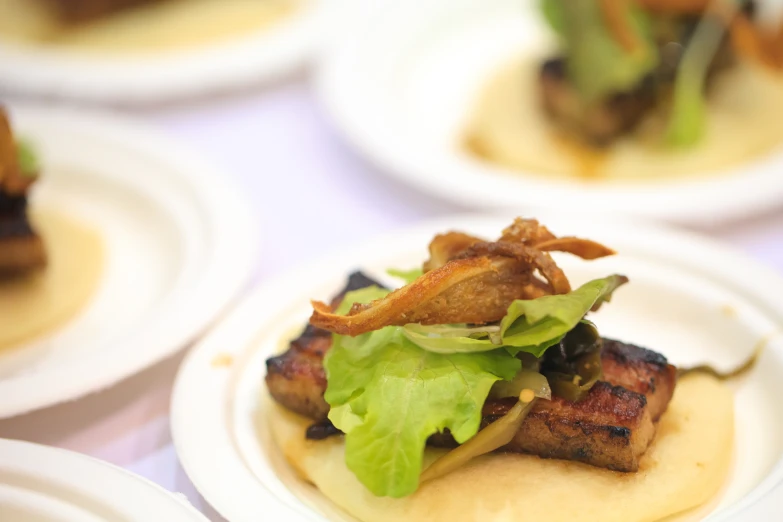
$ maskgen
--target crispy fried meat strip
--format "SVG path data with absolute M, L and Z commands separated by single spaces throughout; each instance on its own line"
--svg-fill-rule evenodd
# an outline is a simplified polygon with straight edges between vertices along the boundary
M 516 299 L 531 299 L 546 295 L 568 293 L 570 289 L 569 281 L 547 252 L 560 251 L 572 253 L 586 259 L 593 259 L 613 254 L 612 250 L 594 242 L 571 237 L 558 239 L 547 229 L 534 220 L 517 219 L 511 226 L 504 230 L 499 242 L 489 242 L 458 232 L 436 236 L 430 245 L 430 260 L 424 265 L 425 273 L 412 283 L 391 293 L 387 296 L 368 304 L 354 304 L 347 315 L 335 315 L 327 304 L 314 301 L 310 324 L 337 334 L 354 336 L 391 325 L 468 323 L 479 324 L 500 320 L 505 314 L 509 305 Z
M 534 219 L 516 218 L 512 224 L 503 231 L 499 241 L 514 242 L 518 242 L 529 245 L 535 245 L 543 242 L 552 240 L 556 238 L 547 228 Z
M 563 252 L 572 254 L 586 260 L 592 260 L 616 254 L 615 251 L 599 243 L 590 240 L 569 236 L 541 242 L 535 244 L 535 249 L 546 252 L 553 251 Z
M 550 289 L 550 294 L 563 294 L 571 291 L 569 282 L 563 271 L 559 268 L 548 254 L 537 249 L 521 243 L 514 243 L 502 241 L 496 242 L 484 242 L 476 243 L 461 254 L 459 258 L 469 258 L 481 256 L 492 257 L 505 257 L 517 260 L 527 266 L 538 270 L 547 281 Z
M 334 314 L 326 303 L 313 302 L 314 311 L 309 323 L 332 332 L 344 335 L 357 335 L 391 325 L 402 325 L 411 323 L 432 324 L 459 323 L 483 323 L 489 317 L 500 318 L 505 314 L 509 303 L 514 300 L 531 281 L 531 272 L 515 260 L 501 258 L 477 257 L 451 261 L 439 269 L 428 272 L 411 284 L 396 290 L 384 298 L 365 305 L 355 304 L 346 316 Z
M 459 232 L 447 232 L 449 233 L 436 235 L 429 245 L 430 259 L 423 264 L 423 270 L 425 273 L 440 268 L 450 261 L 458 257 L 473 245 L 483 241 L 482 239 Z

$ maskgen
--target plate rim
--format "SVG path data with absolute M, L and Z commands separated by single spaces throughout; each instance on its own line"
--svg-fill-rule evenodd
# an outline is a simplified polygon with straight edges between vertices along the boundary
M 250 336 L 248 328 L 242 326 L 243 319 L 251 318 L 269 297 L 277 297 L 296 281 L 318 281 L 318 274 L 332 272 L 339 268 L 350 272 L 349 258 L 358 257 L 367 262 L 376 257 L 390 257 L 370 254 L 381 246 L 424 231 L 443 230 L 466 225 L 471 220 L 479 219 L 496 220 L 498 224 L 510 222 L 512 214 L 499 213 L 465 213 L 433 219 L 385 234 L 373 240 L 319 259 L 317 263 L 306 264 L 260 285 L 233 308 L 230 314 L 203 339 L 189 350 L 178 371 L 172 392 L 170 421 L 173 443 L 181 464 L 186 473 L 202 496 L 221 514 L 233 521 L 250 520 L 215 491 L 220 487 L 219 481 L 204 475 L 205 460 L 196 458 L 205 454 L 191 449 L 188 426 L 199 416 L 208 415 L 211 421 L 225 422 L 225 426 L 214 429 L 225 435 L 233 453 L 229 454 L 221 448 L 220 456 L 225 466 L 225 459 L 231 457 L 243 472 L 242 481 L 249 480 L 255 484 L 254 493 L 263 495 L 258 497 L 258 502 L 273 502 L 277 507 L 286 508 L 291 521 L 308 520 L 324 521 L 320 514 L 311 512 L 303 505 L 288 506 L 263 484 L 244 461 L 233 434 L 233 393 L 237 384 L 237 369 L 233 368 L 223 375 L 211 378 L 206 382 L 196 379 L 205 377 L 205 371 L 197 366 L 204 363 L 203 357 L 233 350 L 221 344 L 222 338 L 230 338 L 232 332 L 241 332 L 244 337 Z M 618 226 L 620 230 L 654 233 L 695 245 L 693 248 L 726 255 L 721 261 L 730 267 L 750 265 L 758 276 L 757 281 L 765 280 L 772 281 L 760 307 L 783 316 L 783 309 L 779 305 L 768 308 L 769 301 L 774 302 L 774 287 L 783 291 L 783 278 L 770 268 L 742 253 L 715 240 L 693 232 L 676 229 L 664 224 L 635 219 L 624 220 Z M 719 516 L 709 515 L 708 520 L 734 522 L 749 510 L 775 502 L 776 509 L 783 510 L 783 497 L 776 499 L 773 493 L 783 491 L 783 455 L 762 480 L 733 505 L 728 507 Z M 216 412 L 205 412 L 213 406 L 199 403 L 198 409 L 188 405 L 188 393 L 194 379 L 220 397 L 215 403 L 220 409 Z M 576 215 L 550 212 L 541 216 L 545 223 L 546 214 L 569 220 L 579 219 Z M 276 301 L 278 306 L 283 308 L 302 296 L 297 295 L 288 300 Z M 243 357 L 249 351 L 248 347 L 238 347 L 233 354 Z M 609 219 L 596 219 L 603 225 L 610 223 Z M 243 488 L 251 485 L 245 481 Z
M 209 44 L 165 53 L 92 55 L 0 41 L 0 60 L 4 65 L 0 72 L 0 90 L 14 96 L 66 99 L 103 104 L 122 104 L 139 105 L 193 98 L 253 84 L 269 84 L 304 66 L 315 55 L 321 36 L 322 19 L 329 0 L 308 0 L 293 13 L 271 26 Z
M 646 219 L 653 218 L 682 223 L 709 225 L 759 214 L 780 207 L 783 200 L 783 177 L 774 175 L 783 165 L 783 146 L 766 156 L 754 159 L 730 170 L 701 177 L 612 183 L 595 183 L 576 180 L 554 179 L 493 166 L 463 156 L 424 150 L 405 138 L 404 128 L 398 126 L 394 142 L 387 139 L 392 134 L 383 127 L 392 119 L 372 99 L 380 90 L 363 91 L 361 64 L 365 46 L 357 44 L 356 34 L 373 34 L 368 28 L 384 15 L 380 10 L 368 10 L 353 17 L 353 23 L 329 41 L 315 74 L 315 91 L 321 106 L 340 136 L 377 167 L 378 171 L 429 195 L 480 211 L 525 206 L 543 209 L 542 201 L 552 201 L 567 195 L 569 204 L 586 212 L 623 213 Z M 404 0 L 395 3 L 393 9 L 408 9 L 416 3 Z M 590 204 L 581 203 L 590 196 Z M 406 41 L 402 39 L 396 50 Z M 447 3 L 443 0 L 440 9 Z
M 14 455 L 15 459 L 14 471 L 22 471 L 36 474 L 40 477 L 53 479 L 52 469 L 56 466 L 48 467 L 38 467 L 29 465 L 24 457 L 32 454 L 36 454 L 50 461 L 57 461 L 63 466 L 67 466 L 82 471 L 86 468 L 101 469 L 116 476 L 118 481 L 128 482 L 133 481 L 149 491 L 157 494 L 173 506 L 177 505 L 182 511 L 184 520 L 184 513 L 188 515 L 187 520 L 207 522 L 207 517 L 199 511 L 186 499 L 146 478 L 103 460 L 77 452 L 56 447 L 14 439 L 0 438 L 0 454 L 6 453 Z M 84 475 L 75 470 L 78 475 L 83 479 Z M 1 472 L 4 465 L 0 465 Z
M 154 339 L 141 351 L 130 349 L 120 363 L 107 368 L 101 354 L 76 358 L 72 363 L 80 368 L 89 367 L 97 362 L 105 364 L 99 373 L 91 373 L 91 379 L 70 383 L 52 377 L 53 368 L 22 372 L 0 380 L 0 393 L 25 381 L 39 383 L 34 394 L 0 401 L 0 418 L 7 418 L 79 398 L 111 386 L 177 353 L 208 329 L 245 289 L 256 271 L 256 261 L 259 249 L 258 219 L 231 178 L 201 159 L 186 147 L 168 136 L 129 117 L 65 107 L 54 108 L 31 104 L 10 104 L 11 119 L 42 122 L 46 125 L 66 126 L 82 131 L 86 136 L 98 135 L 102 141 L 112 141 L 129 153 L 143 156 L 169 167 L 181 183 L 197 194 L 197 200 L 212 218 L 209 225 L 227 233 L 215 234 L 215 244 L 221 246 L 216 256 L 204 265 L 193 285 L 173 295 L 176 310 L 169 306 L 163 311 L 171 320 L 166 332 L 155 332 Z M 129 348 L 146 335 L 143 331 L 124 340 Z

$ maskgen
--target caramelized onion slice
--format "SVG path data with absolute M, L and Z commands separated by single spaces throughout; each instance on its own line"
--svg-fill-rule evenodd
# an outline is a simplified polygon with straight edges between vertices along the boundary
M 473 437 L 463 444 L 452 450 L 437 460 L 421 474 L 420 483 L 435 479 L 445 475 L 461 467 L 474 458 L 493 451 L 508 444 L 519 430 L 524 420 L 533 407 L 537 399 L 532 390 L 526 389 L 520 393 L 520 400 L 501 418 L 480 431 Z
M 526 370 L 522 370 L 510 381 L 499 381 L 494 384 L 490 391 L 489 397 L 495 399 L 500 399 L 510 397 L 517 397 L 525 390 L 532 390 L 536 397 L 550 400 L 552 394 L 550 386 L 546 377 L 537 371 Z

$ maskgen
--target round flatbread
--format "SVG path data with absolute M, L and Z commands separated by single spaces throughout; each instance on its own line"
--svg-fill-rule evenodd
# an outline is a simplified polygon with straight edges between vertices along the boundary
M 633 473 L 615 472 L 569 461 L 549 460 L 528 455 L 496 454 L 476 459 L 469 465 L 449 475 L 422 485 L 414 495 L 401 499 L 375 497 L 360 484 L 344 464 L 344 446 L 340 436 L 318 442 L 305 440 L 304 430 L 310 422 L 273 404 L 270 421 L 273 436 L 287 459 L 304 479 L 313 483 L 330 501 L 363 522 L 421 522 L 446 519 L 451 522 L 522 521 L 572 522 L 576 520 L 600 520 L 604 522 L 651 522 L 700 506 L 714 497 L 725 481 L 731 462 L 734 431 L 733 397 L 730 390 L 712 377 L 692 374 L 678 383 L 674 397 L 659 424 L 656 438 L 643 459 L 640 471 Z M 441 453 L 428 448 L 425 463 L 430 462 Z

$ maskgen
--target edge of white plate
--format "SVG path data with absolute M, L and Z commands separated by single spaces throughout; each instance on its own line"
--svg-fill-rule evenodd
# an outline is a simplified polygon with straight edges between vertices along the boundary
M 262 483 L 245 462 L 238 448 L 230 426 L 232 395 L 237 377 L 235 369 L 205 373 L 199 366 L 208 365 L 215 355 L 228 353 L 237 361 L 247 358 L 248 346 L 232 346 L 224 341 L 232 338 L 232 332 L 242 331 L 244 336 L 250 335 L 245 325 L 269 306 L 269 298 L 282 296 L 290 286 L 308 284 L 317 285 L 323 274 L 346 269 L 346 259 L 355 257 L 367 262 L 389 256 L 380 254 L 392 244 L 398 244 L 407 237 L 435 230 L 447 230 L 474 220 L 499 219 L 507 223 L 509 214 L 463 214 L 431 221 L 387 235 L 353 249 L 322 258 L 317 263 L 299 268 L 260 286 L 238 304 L 221 324 L 190 350 L 179 370 L 172 393 L 171 424 L 173 442 L 183 468 L 197 489 L 217 511 L 233 522 L 254 520 L 252 509 L 243 499 L 251 498 L 264 511 L 279 507 L 290 521 L 324 519 L 306 508 L 296 497 L 281 484 L 272 488 Z M 711 255 L 721 259 L 721 267 L 712 267 L 712 276 L 731 281 L 736 273 L 746 272 L 751 265 L 756 276 L 750 289 L 759 307 L 780 316 L 779 296 L 783 291 L 783 280 L 771 269 L 708 238 L 662 225 L 638 220 L 623 220 L 612 225 L 629 234 L 648 234 L 665 237 L 671 246 L 682 250 L 686 258 L 688 251 L 699 251 L 701 256 Z M 783 491 L 783 458 L 761 482 L 739 501 L 718 515 L 711 515 L 707 518 L 713 522 L 738 522 L 749 508 L 758 513 L 772 505 L 776 511 L 783 510 L 783 497 L 777 498 L 772 491 Z M 203 469 L 205 444 L 211 450 L 212 469 Z M 195 407 L 189 394 L 197 385 L 202 394 Z M 275 302 L 275 309 L 283 308 L 290 304 L 284 300 Z M 225 477 L 239 478 L 226 488 Z M 220 477 L 215 475 L 215 468 L 223 472 Z M 198 437 L 191 437 L 194 428 Z
M 4 471 L 32 476 L 33 482 L 25 481 L 20 493 L 39 486 L 61 489 L 67 482 L 72 488 L 71 493 L 80 497 L 85 494 L 99 492 L 94 498 L 99 505 L 108 503 L 108 499 L 97 499 L 107 486 L 112 490 L 112 495 L 123 495 L 114 488 L 123 484 L 136 486 L 136 493 L 147 497 L 142 503 L 136 494 L 128 498 L 125 509 L 132 509 L 138 513 L 130 520 L 149 520 L 150 512 L 146 509 L 156 509 L 150 502 L 158 504 L 162 502 L 182 515 L 176 519 L 182 521 L 207 521 L 206 517 L 195 508 L 183 497 L 169 491 L 147 479 L 104 461 L 75 452 L 18 440 L 0 439 L 0 454 L 8 455 L 0 466 L 0 474 Z M 56 515 L 58 520 L 64 515 L 82 510 L 73 507 L 68 500 L 51 497 L 41 493 L 47 499 L 51 498 L 49 514 Z M 36 465 L 42 460 L 47 461 L 45 466 Z M 80 520 L 88 517 L 76 517 Z M 114 482 L 108 485 L 106 481 Z
M 637 181 L 626 183 L 590 183 L 577 180 L 550 180 L 543 177 L 485 165 L 475 160 L 425 151 L 404 137 L 404 129 L 389 130 L 395 117 L 372 103 L 373 92 L 364 92 L 362 78 L 365 46 L 359 45 L 356 34 L 373 34 L 369 27 L 388 17 L 388 13 L 368 5 L 356 5 L 344 0 L 345 5 L 355 7 L 356 13 L 342 15 L 350 22 L 328 40 L 315 75 L 316 93 L 325 112 L 340 135 L 375 165 L 384 174 L 394 177 L 423 192 L 467 207 L 491 212 L 498 208 L 547 208 L 545 202 L 558 201 L 563 208 L 580 209 L 591 214 L 620 212 L 644 218 L 654 218 L 693 224 L 709 225 L 764 212 L 780 206 L 783 199 L 783 177 L 778 174 L 783 166 L 783 151 L 738 167 L 733 173 L 724 173 L 706 178 L 665 181 Z M 437 7 L 419 5 L 409 0 L 394 3 L 393 9 L 415 9 L 419 13 L 431 11 Z
M 209 94 L 262 82 L 272 82 L 302 67 L 317 48 L 320 37 L 325 0 L 313 0 L 275 26 L 223 42 L 198 48 L 155 55 L 107 56 L 93 56 L 54 50 L 45 50 L 4 43 L 0 45 L 0 87 L 9 94 L 70 99 L 101 103 L 146 104 Z
M 124 144 L 131 149 L 173 167 L 211 213 L 214 227 L 223 231 L 230 230 L 232 234 L 216 234 L 215 259 L 204 270 L 198 288 L 190 289 L 187 296 L 179 299 L 177 311 L 167 310 L 171 317 L 166 330 L 128 340 L 127 350 L 114 350 L 108 364 L 92 369 L 89 360 L 79 365 L 86 379 L 56 379 L 44 372 L 28 373 L 0 380 L 0 396 L 13 396 L 15 401 L 0 401 L 0 418 L 10 417 L 77 398 L 103 389 L 176 353 L 208 328 L 240 293 L 253 275 L 258 250 L 256 218 L 250 208 L 228 177 L 224 176 L 167 136 L 125 117 L 76 109 L 40 107 L 32 105 L 16 104 L 11 106 L 11 113 L 20 117 L 67 125 Z M 20 397 L 13 391 L 25 382 L 25 395 Z M 29 387 L 29 379 L 37 379 L 38 386 Z

